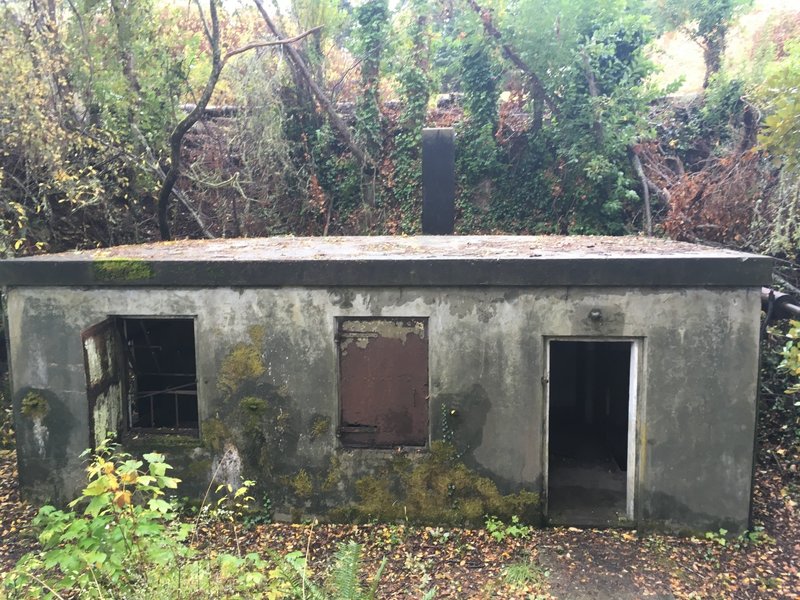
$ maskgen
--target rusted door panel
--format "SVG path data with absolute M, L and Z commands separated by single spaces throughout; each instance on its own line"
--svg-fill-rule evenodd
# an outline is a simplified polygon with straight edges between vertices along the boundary
M 340 321 L 339 333 L 341 414 L 339 434 L 343 444 L 348 446 L 389 447 L 404 445 L 424 446 L 428 441 L 428 342 L 426 332 L 426 320 L 422 319 L 348 319 Z
M 114 318 L 110 318 L 89 328 L 82 333 L 82 339 L 87 386 L 87 395 L 89 414 L 90 440 L 93 447 L 97 447 L 107 434 L 117 434 L 122 426 L 123 391 L 123 370 L 121 366 L 121 350 L 119 334 Z

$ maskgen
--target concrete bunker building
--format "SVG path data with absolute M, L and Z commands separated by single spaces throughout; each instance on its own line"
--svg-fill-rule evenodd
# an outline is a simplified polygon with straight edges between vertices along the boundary
M 646 238 L 475 236 L 419 237 L 274 238 L 176 242 L 47 255 L 0 262 L 0 281 L 5 289 L 10 368 L 21 487 L 30 498 L 64 502 L 82 488 L 83 468 L 79 454 L 112 432 L 130 452 L 162 450 L 184 482 L 182 493 L 201 495 L 211 480 L 255 479 L 267 492 L 279 517 L 298 519 L 313 514 L 338 519 L 406 519 L 439 523 L 482 522 L 485 513 L 581 525 L 630 525 L 685 530 L 746 529 L 749 521 L 756 419 L 761 285 L 770 281 L 770 258 Z

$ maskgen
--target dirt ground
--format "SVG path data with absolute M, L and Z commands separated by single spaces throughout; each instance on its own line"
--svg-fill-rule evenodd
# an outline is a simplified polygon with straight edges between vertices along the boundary
M 313 572 L 324 573 L 338 542 L 354 540 L 365 545 L 365 572 L 373 573 L 384 556 L 388 561 L 380 589 L 382 598 L 418 598 L 426 591 L 436 586 L 437 598 L 605 599 L 734 598 L 800 598 L 800 526 L 797 503 L 800 498 L 796 458 L 777 445 L 763 445 L 756 475 L 754 522 L 765 529 L 759 541 L 700 539 L 651 534 L 639 535 L 636 531 L 559 528 L 532 530 L 527 539 L 508 538 L 499 543 L 485 531 L 392 525 L 261 525 L 241 533 L 241 550 L 248 552 L 269 547 L 281 552 L 308 551 Z M 18 499 L 15 453 L 0 453 L 0 570 L 8 570 L 19 556 L 35 547 L 35 536 L 29 525 L 34 509 Z M 202 545 L 210 552 L 232 545 L 232 537 L 223 524 L 203 526 Z

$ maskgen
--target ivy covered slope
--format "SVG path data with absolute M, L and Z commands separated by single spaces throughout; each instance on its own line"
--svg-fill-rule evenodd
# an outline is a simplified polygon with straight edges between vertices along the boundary
M 659 232 L 771 250 L 793 242 L 791 191 L 796 189 L 796 130 L 797 12 L 766 14 L 750 0 L 673 2 L 669 0 L 473 0 L 345 3 L 338 0 L 290 1 L 281 12 L 258 1 L 230 5 L 211 0 L 185 6 L 160 0 L 131 3 L 53 1 L 46 6 L 13 0 L 0 6 L 0 131 L 3 141 L 0 156 L 0 249 L 7 255 L 178 237 L 254 236 L 280 234 L 419 233 L 421 204 L 420 130 L 425 126 L 454 126 L 457 132 L 458 232 L 569 233 Z M 697 54 L 705 87 L 691 94 L 670 95 L 680 87 L 681 70 L 655 76 L 664 60 L 653 45 L 679 36 Z

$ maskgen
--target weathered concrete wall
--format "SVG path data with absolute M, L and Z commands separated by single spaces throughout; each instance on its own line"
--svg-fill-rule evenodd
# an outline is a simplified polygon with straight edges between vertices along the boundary
M 500 494 L 543 491 L 544 355 L 547 337 L 563 336 L 636 338 L 641 340 L 635 509 L 638 524 L 710 531 L 723 525 L 734 532 L 747 526 L 753 451 L 758 351 L 759 289 L 494 288 L 425 288 L 383 288 L 145 289 L 14 288 L 8 292 L 8 313 L 21 483 L 31 497 L 64 500 L 74 495 L 83 482 L 79 453 L 91 443 L 81 331 L 110 316 L 195 316 L 201 440 L 152 438 L 128 441 L 132 448 L 167 450 L 191 492 L 204 489 L 211 476 L 233 479 L 240 473 L 263 483 L 277 509 L 295 517 L 304 512 L 322 514 L 357 499 L 356 489 L 375 491 L 376 481 L 363 478 L 388 472 L 399 459 L 396 451 L 340 449 L 335 433 L 338 416 L 336 318 L 351 316 L 428 317 L 431 428 L 434 441 L 447 432 L 471 473 L 492 478 Z M 47 409 L 34 416 L 22 414 L 22 399 L 34 389 L 47 401 Z M 426 461 L 425 450 L 404 455 L 405 467 Z M 483 491 L 486 482 L 476 479 L 462 485 Z M 593 308 L 603 311 L 599 322 L 588 317 Z M 388 499 L 397 488 L 381 487 Z

